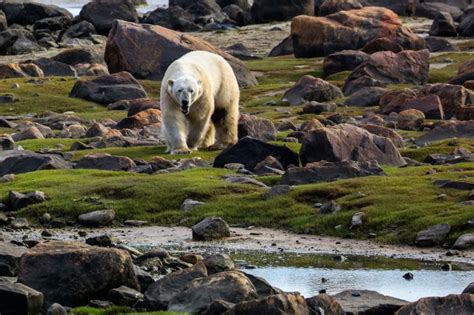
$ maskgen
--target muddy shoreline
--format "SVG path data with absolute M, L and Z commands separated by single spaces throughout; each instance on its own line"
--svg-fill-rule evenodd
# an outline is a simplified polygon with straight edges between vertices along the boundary
M 449 249 L 439 248 L 420 248 L 401 245 L 392 245 L 382 244 L 369 240 L 344 239 L 324 236 L 297 234 L 281 230 L 258 228 L 247 229 L 235 227 L 231 228 L 231 237 L 223 240 L 204 242 L 193 241 L 191 229 L 186 227 L 173 227 L 148 226 L 144 227 L 132 227 L 87 229 L 69 228 L 48 230 L 54 236 L 46 238 L 41 237 L 42 229 L 34 229 L 27 231 L 4 232 L 6 239 L 21 241 L 22 239 L 37 240 L 51 239 L 56 240 L 82 240 L 78 235 L 78 231 L 87 231 L 86 238 L 106 234 L 119 240 L 126 245 L 139 248 L 148 248 L 161 247 L 178 251 L 199 252 L 205 251 L 252 252 L 305 254 L 324 255 L 343 255 L 371 257 L 376 256 L 394 259 L 410 259 L 428 262 L 440 262 L 457 263 L 474 267 L 474 250 L 467 250 L 460 252 L 460 256 L 445 256 Z

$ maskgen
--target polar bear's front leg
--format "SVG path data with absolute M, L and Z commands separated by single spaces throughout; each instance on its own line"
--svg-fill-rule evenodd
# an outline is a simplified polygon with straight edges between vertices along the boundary
M 191 120 L 189 124 L 189 131 L 188 135 L 187 144 L 192 150 L 197 150 L 203 141 L 210 127 L 211 113 L 209 112 L 204 114 L 202 118 L 195 120 Z
M 188 147 L 186 143 L 186 131 L 187 129 L 185 116 L 180 112 L 176 112 L 170 115 L 163 113 L 163 121 L 165 133 L 166 141 L 169 147 L 169 152 L 172 154 L 188 154 L 192 152 Z

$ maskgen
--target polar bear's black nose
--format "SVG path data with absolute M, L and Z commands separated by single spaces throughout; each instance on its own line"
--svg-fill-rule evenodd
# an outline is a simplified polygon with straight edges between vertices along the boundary
M 182 100 L 182 106 L 184 107 L 188 106 L 189 102 L 188 100 Z

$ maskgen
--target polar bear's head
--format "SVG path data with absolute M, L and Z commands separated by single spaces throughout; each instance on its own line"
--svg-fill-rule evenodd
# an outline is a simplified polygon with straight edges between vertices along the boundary
M 191 76 L 183 76 L 177 79 L 168 81 L 168 92 L 170 95 L 180 107 L 183 114 L 186 115 L 189 113 L 191 107 L 201 96 L 203 92 L 202 86 L 202 82 Z

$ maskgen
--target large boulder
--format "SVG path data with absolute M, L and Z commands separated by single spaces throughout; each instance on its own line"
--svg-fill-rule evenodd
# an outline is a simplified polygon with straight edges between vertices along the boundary
M 420 130 L 423 125 L 425 121 L 425 114 L 421 111 L 414 109 L 406 109 L 408 110 L 401 111 L 398 116 L 397 124 L 398 128 L 402 129 L 403 130 Z
M 256 290 L 251 281 L 242 273 L 238 271 L 228 271 L 219 273 L 206 277 L 196 279 L 191 282 L 184 291 L 176 295 L 169 301 L 168 310 L 178 312 L 201 313 L 205 311 L 214 300 L 221 300 L 232 303 L 238 303 L 258 298 Z
M 363 290 L 346 290 L 333 296 L 336 301 L 340 304 L 346 313 L 351 314 L 392 314 L 408 303 L 407 301 L 392 297 L 383 295 L 375 291 Z
M 194 19 L 193 15 L 179 6 L 171 6 L 168 8 L 157 8 L 156 10 L 146 13 L 143 18 L 142 22 L 147 24 L 158 25 L 162 26 L 169 29 L 176 30 L 182 32 L 188 32 L 197 31 L 201 29 L 199 25 L 194 23 Z
M 41 309 L 44 297 L 42 293 L 20 283 L 0 282 L 0 314 L 8 315 L 33 314 L 40 314 Z
M 470 104 L 470 92 L 466 88 L 461 85 L 442 83 L 438 83 L 436 84 L 428 84 L 423 86 L 417 91 L 417 95 L 421 97 L 431 95 L 435 95 L 439 97 L 442 105 L 444 114 L 444 118 L 448 119 L 453 117 L 458 109 Z
M 433 246 L 442 244 L 448 235 L 451 230 L 451 226 L 448 224 L 437 224 L 429 227 L 428 229 L 418 232 L 416 239 L 416 244 L 419 246 Z
M 5 276 L 16 276 L 18 269 L 21 256 L 25 254 L 28 250 L 26 247 L 15 245 L 11 243 L 0 241 L 0 264 L 2 272 L 0 272 L 0 277 Z
M 434 20 L 438 16 L 440 12 L 444 12 L 450 15 L 454 20 L 458 21 L 463 14 L 463 10 L 468 6 L 466 5 L 461 5 L 459 2 L 467 0 L 429 0 L 427 1 L 420 1 L 416 6 L 416 10 L 415 14 L 419 17 L 423 17 Z
M 387 9 L 374 7 L 368 7 L 357 10 L 343 11 L 324 17 L 298 16 L 293 19 L 291 25 L 291 35 L 293 42 L 295 56 L 299 58 L 306 58 L 324 56 L 343 50 L 356 50 L 361 48 L 370 41 L 376 38 L 385 37 L 394 41 L 406 49 L 420 49 L 424 48 L 424 41 L 403 24 L 395 13 Z
M 474 294 L 467 294 L 453 295 L 455 294 L 444 297 L 427 297 L 406 305 L 398 310 L 395 315 L 428 314 L 433 315 L 453 314 L 460 315 L 470 315 L 474 313 Z
M 321 315 L 325 314 L 330 315 L 346 315 L 346 312 L 342 308 L 340 304 L 332 297 L 326 294 L 320 294 L 306 299 L 307 304 L 311 311 L 310 315 Z
M 467 249 L 474 248 L 474 233 L 466 233 L 468 234 L 464 234 L 458 237 L 453 245 L 454 250 L 455 249 L 459 249 L 463 250 Z
M 71 66 L 67 64 L 60 62 L 47 58 L 41 58 L 31 61 L 31 62 L 39 67 L 43 72 L 45 77 L 52 76 L 62 76 L 60 77 L 68 76 L 77 77 L 77 71 Z
M 389 128 L 372 124 L 364 124 L 358 126 L 376 135 L 388 138 L 391 140 L 396 147 L 400 148 L 404 147 L 404 141 L 403 137 L 394 130 Z
M 94 169 L 116 171 L 126 171 L 136 166 L 135 162 L 129 158 L 124 156 L 116 156 L 105 153 L 96 153 L 87 155 L 77 161 L 76 168 L 83 169 Z
M 462 121 L 451 120 L 443 123 L 415 140 L 415 143 L 420 146 L 428 143 L 440 141 L 447 139 L 456 138 L 474 138 L 474 120 Z
M 192 232 L 193 240 L 200 241 L 208 241 L 225 238 L 230 236 L 230 230 L 228 224 L 222 218 L 218 217 L 208 217 L 203 220 L 192 227 Z
M 345 95 L 349 95 L 363 88 L 374 86 L 378 86 L 382 87 L 391 84 L 408 84 L 423 85 L 428 82 L 429 62 L 430 53 L 427 49 L 419 51 L 403 51 L 397 54 L 389 51 L 383 52 L 378 52 L 371 55 L 369 59 L 356 68 L 346 80 L 343 90 Z
M 36 21 L 41 20 L 46 18 L 57 17 L 64 17 L 68 18 L 72 20 L 72 14 L 66 9 L 53 5 L 49 5 L 36 2 L 32 2 L 18 3 L 18 1 L 3 1 L 0 5 L 0 10 L 4 12 L 7 18 L 9 25 L 15 24 L 26 25 L 33 25 Z
M 368 87 L 355 92 L 350 95 L 344 102 L 344 104 L 349 106 L 368 107 L 375 106 L 379 105 L 381 97 L 386 93 L 387 89 L 379 87 Z
M 252 171 L 258 163 L 270 156 L 275 158 L 286 168 L 290 165 L 299 166 L 299 161 L 298 154 L 297 154 L 287 147 L 269 144 L 246 136 L 245 138 L 241 139 L 233 146 L 225 150 L 216 157 L 214 161 L 214 167 L 223 167 L 227 164 L 232 163 L 239 163 L 244 164 L 246 169 Z
M 257 84 L 256 78 L 240 60 L 202 40 L 187 34 L 183 34 L 157 25 L 144 25 L 122 21 L 115 21 L 107 41 L 105 56 L 106 61 L 110 72 L 128 71 L 136 77 L 140 79 L 161 80 L 166 70 L 171 63 L 185 54 L 195 50 L 202 50 L 218 54 L 228 61 L 233 69 L 239 83 L 240 87 L 251 87 Z M 136 49 L 138 44 L 141 49 Z M 142 46 L 141 43 L 148 43 Z
M 26 54 L 41 50 L 42 50 L 41 46 L 37 42 L 34 36 L 31 32 L 26 29 L 18 28 L 10 28 L 1 32 L 0 33 L 0 53 L 9 55 Z
M 107 75 L 91 80 L 81 80 L 76 83 L 70 93 L 70 97 L 80 98 L 96 102 L 105 105 L 122 100 L 126 100 L 146 98 L 147 94 L 140 84 L 130 73 L 124 71 L 115 74 Z
M 448 36 L 455 37 L 458 35 L 454 21 L 450 13 L 444 12 L 439 12 L 436 16 L 430 29 L 429 35 L 434 36 Z
M 50 154 L 40 154 L 28 151 L 22 151 L 13 150 L 9 151 L 0 152 L 0 176 L 8 174 L 18 174 L 36 171 L 38 170 L 57 169 L 67 169 L 72 168 L 72 164 L 64 160 L 60 155 Z
M 37 77 L 44 77 L 43 71 L 37 65 L 29 63 L 15 64 L 17 63 L 6 64 L 0 65 L 0 79 L 18 78 Z
M 393 112 L 399 113 L 400 112 L 411 109 L 419 110 L 425 114 L 428 119 L 442 119 L 445 117 L 443 107 L 440 98 L 436 95 L 430 95 L 418 97 L 415 92 L 409 89 L 404 89 L 402 90 L 392 90 L 385 93 L 380 100 L 380 113 L 387 115 Z
M 403 166 L 405 162 L 400 153 L 390 139 L 373 134 L 366 130 L 349 124 L 342 124 L 329 128 L 321 128 L 311 131 L 304 137 L 300 153 L 300 158 L 303 165 L 314 162 L 323 161 L 335 162 L 348 161 L 367 161 L 374 160 L 383 165 Z
M 314 77 L 309 75 L 305 75 L 291 88 L 285 92 L 282 99 L 284 102 L 288 102 L 291 105 L 300 105 L 306 101 L 313 101 L 322 102 L 329 101 L 343 97 L 342 91 L 336 86 L 319 78 Z
M 331 181 L 348 178 L 360 177 L 378 175 L 385 175 L 383 170 L 376 161 L 363 161 L 359 162 L 355 161 L 330 162 L 326 161 L 308 163 L 305 167 L 299 168 L 289 168 L 283 176 L 281 180 L 283 185 L 297 185 L 322 182 L 327 181 Z
M 260 299 L 241 302 L 235 305 L 232 309 L 225 313 L 228 315 L 252 315 L 256 314 L 263 315 L 310 315 L 310 310 L 303 296 L 296 294 L 277 294 L 275 295 L 271 295 Z
M 156 125 L 158 128 L 161 124 L 161 110 L 154 108 L 151 108 L 144 110 L 137 113 L 132 116 L 123 119 L 117 123 L 116 128 L 119 129 L 142 129 L 146 126 L 152 125 Z
M 352 71 L 362 63 L 370 58 L 367 53 L 357 50 L 344 50 L 331 54 L 324 59 L 323 68 L 324 73 L 327 77 L 332 74 L 344 71 Z
M 227 22 L 227 17 L 222 11 L 220 7 L 215 0 L 198 0 L 190 1 L 174 0 L 170 0 L 168 5 L 172 8 L 176 6 L 182 7 L 184 9 L 193 17 L 193 21 L 201 25 L 205 25 L 213 21 L 217 23 L 222 23 Z
M 192 267 L 174 272 L 169 274 L 150 285 L 145 293 L 145 302 L 149 310 L 158 310 L 167 309 L 169 301 L 176 295 L 185 289 L 194 279 L 207 277 L 207 271 L 205 265 L 201 262 L 199 262 Z
M 86 305 L 92 299 L 106 297 L 109 291 L 122 285 L 135 289 L 140 289 L 134 272 L 132 261 L 128 252 L 120 250 L 92 246 L 71 242 L 52 241 L 38 244 L 21 258 L 20 264 L 19 281 L 44 294 L 46 306 L 56 302 L 63 305 L 74 306 Z
M 243 114 L 239 117 L 238 128 L 238 138 L 240 139 L 248 136 L 262 141 L 275 141 L 277 138 L 277 131 L 272 121 L 267 119 L 249 115 Z
M 314 15 L 314 0 L 254 0 L 251 10 L 253 19 L 258 23 L 265 23 L 275 21 L 286 21 L 298 15 Z
M 107 0 L 106 1 L 100 0 L 95 0 L 84 5 L 81 10 L 80 15 L 81 18 L 93 24 L 98 33 L 105 35 L 107 35 L 112 27 L 114 20 L 120 20 L 138 23 L 138 14 L 134 6 L 130 0 L 113 1 Z
M 459 34 L 461 36 L 474 36 L 474 10 L 468 10 L 463 16 L 460 24 L 458 28 Z

